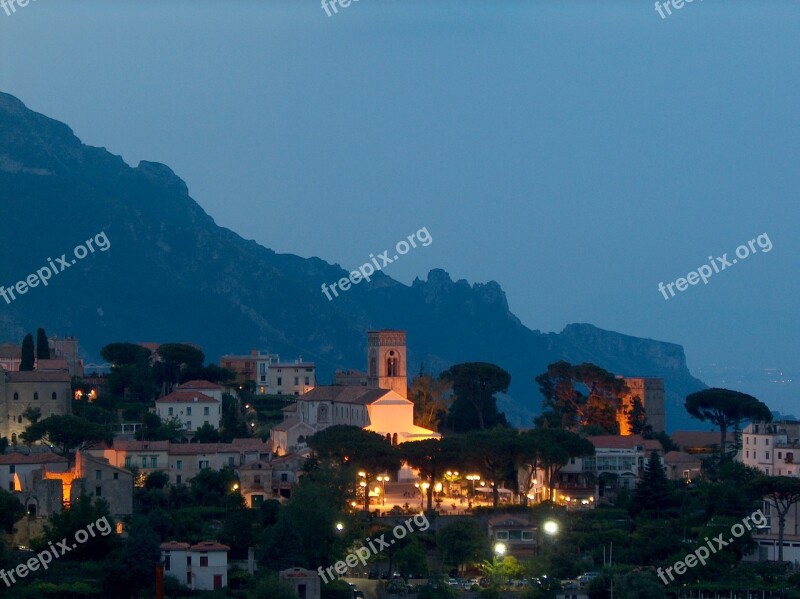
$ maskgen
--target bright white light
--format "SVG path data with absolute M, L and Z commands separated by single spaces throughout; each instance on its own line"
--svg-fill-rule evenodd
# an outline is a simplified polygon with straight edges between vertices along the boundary
M 498 556 L 502 556 L 505 555 L 506 551 L 506 545 L 501 542 L 497 542 L 494 547 L 494 551 Z
M 557 534 L 559 530 L 559 526 L 557 522 L 552 520 L 549 520 L 544 523 L 543 528 L 545 532 L 549 535 L 553 535 Z

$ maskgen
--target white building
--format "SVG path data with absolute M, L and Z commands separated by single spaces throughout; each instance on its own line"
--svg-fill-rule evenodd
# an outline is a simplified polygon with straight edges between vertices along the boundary
M 746 465 L 756 468 L 768 475 L 777 476 L 800 476 L 800 422 L 794 421 L 780 421 L 771 423 L 755 422 L 747 425 L 742 434 L 742 446 L 738 457 L 740 461 Z
M 211 591 L 228 587 L 228 553 L 230 547 L 212 542 L 202 542 L 195 545 L 171 541 L 160 545 L 165 576 L 173 576 L 181 585 L 193 590 Z
M 221 401 L 198 391 L 176 391 L 155 402 L 155 412 L 163 422 L 177 418 L 188 433 L 194 433 L 197 429 L 206 424 L 210 425 L 215 429 L 219 429 L 221 418 Z
M 199 392 L 215 399 L 221 402 L 223 393 L 223 387 L 205 380 L 192 380 L 177 386 L 176 391 L 195 392 Z
M 265 392 L 269 394 L 286 395 L 301 395 L 316 387 L 316 371 L 315 364 L 311 362 L 303 362 L 301 358 L 292 363 L 270 363 L 268 367 L 267 387 Z M 261 389 L 259 386 L 259 393 L 263 394 Z M 261 375 L 259 372 L 259 380 Z

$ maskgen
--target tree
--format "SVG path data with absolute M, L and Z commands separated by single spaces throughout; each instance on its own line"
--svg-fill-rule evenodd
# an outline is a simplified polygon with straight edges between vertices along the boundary
M 475 431 L 466 435 L 461 439 L 462 451 L 468 462 L 478 470 L 486 480 L 493 483 L 493 506 L 497 509 L 499 502 L 499 488 L 503 481 L 515 474 L 514 465 L 517 451 L 519 446 L 517 432 L 512 429 L 497 428 L 489 431 Z
M 18 499 L 14 495 L 0 488 L 0 529 L 9 534 L 13 533 L 14 524 L 25 515 L 25 509 Z M 3 540 L 0 540 L 1 545 Z
M 521 483 L 519 490 L 522 500 L 523 505 L 528 505 L 529 500 L 528 495 L 535 484 L 542 449 L 540 437 L 532 430 L 528 430 L 520 433 L 517 439 L 517 446 L 515 460 L 516 470 L 525 472 L 525 478 Z
M 450 407 L 447 419 L 448 426 L 455 432 L 489 429 L 499 425 L 503 426 L 507 425 L 506 416 L 498 410 L 494 394 L 505 393 L 510 385 L 511 376 L 508 372 L 493 364 L 480 362 L 456 364 L 441 374 L 440 380 L 452 385 L 455 397 Z
M 31 542 L 33 550 L 39 552 L 48 548 L 48 542 L 56 543 L 65 538 L 74 540 L 77 531 L 104 519 L 111 529 L 107 535 L 102 533 L 102 529 L 97 525 L 98 534 L 91 538 L 85 543 L 79 544 L 66 555 L 60 558 L 74 561 L 101 560 L 119 545 L 119 540 L 113 529 L 114 520 L 109 511 L 108 503 L 103 499 L 93 499 L 83 492 L 79 497 L 73 499 L 68 510 L 52 514 L 44 526 L 44 536 Z
M 594 446 L 590 441 L 575 433 L 563 429 L 543 428 L 536 428 L 531 433 L 538 442 L 539 450 L 539 466 L 545 473 L 548 490 L 548 499 L 552 500 L 556 481 L 561 468 L 567 464 L 573 458 L 594 455 Z
M 133 401 L 148 401 L 153 399 L 156 393 L 155 377 L 151 364 L 152 352 L 148 349 L 137 344 L 120 342 L 106 345 L 101 350 L 101 356 L 107 361 L 111 362 L 112 366 L 108 381 L 109 390 L 113 394 L 120 397 L 124 396 Z
M 400 465 L 400 456 L 397 450 L 381 435 L 355 426 L 335 425 L 318 432 L 309 438 L 307 443 L 319 459 L 331 461 L 342 467 L 363 473 L 362 479 L 366 484 L 364 501 L 365 511 L 369 511 L 369 493 L 370 483 L 380 474 L 399 471 Z
M 686 397 L 685 408 L 691 416 L 700 420 L 712 422 L 720 429 L 720 463 L 725 459 L 726 438 L 728 429 L 739 430 L 743 421 L 760 421 L 769 422 L 773 419 L 771 412 L 766 404 L 747 394 L 731 390 L 718 388 L 712 388 L 693 393 Z
M 194 441 L 201 443 L 216 443 L 220 442 L 221 438 L 219 431 L 214 428 L 211 424 L 206 423 L 195 430 Z
M 558 422 L 562 428 L 575 432 L 582 426 L 598 425 L 611 434 L 618 434 L 617 413 L 621 397 L 627 390 L 624 380 L 596 365 L 587 363 L 574 366 L 563 360 L 549 365 L 546 372 L 535 377 L 544 398 L 543 404 L 546 412 L 552 413 L 552 420 Z
M 48 338 L 43 328 L 38 328 L 37 332 L 36 349 L 36 358 L 39 360 L 49 360 L 51 357 Z
M 83 418 L 70 415 L 53 415 L 28 426 L 22 434 L 23 441 L 28 444 L 41 440 L 55 446 L 56 451 L 67 458 L 69 466 L 73 463 L 74 451 L 80 451 L 97 442 L 112 443 L 112 436 L 110 430 L 103 426 L 95 424 Z
M 183 440 L 184 430 L 183 425 L 176 416 L 163 422 L 157 414 L 146 412 L 143 416 L 142 427 L 135 434 L 137 440 L 157 441 L 162 440 L 166 440 L 177 444 Z
M 231 395 L 226 393 L 222 397 L 220 428 L 223 442 L 230 442 L 235 438 L 246 438 L 251 435 L 246 422 L 239 409 L 237 400 Z
M 414 404 L 414 420 L 417 425 L 432 430 L 437 430 L 447 414 L 449 406 L 448 396 L 452 387 L 450 382 L 440 379 L 435 379 L 432 375 L 424 373 L 424 368 L 421 364 L 419 375 L 413 379 L 409 393 L 409 398 Z
M 205 358 L 204 353 L 199 349 L 191 345 L 178 343 L 170 343 L 159 346 L 156 352 L 159 357 L 162 361 L 162 377 L 166 393 L 172 392 L 173 388 L 185 380 L 183 377 L 184 371 L 192 372 L 202 369 Z
M 35 363 L 34 344 L 32 334 L 27 334 L 24 338 L 22 343 L 21 354 L 20 371 L 33 371 Z
M 643 513 L 655 517 L 659 517 L 674 505 L 674 494 L 657 453 L 652 451 L 644 471 L 639 481 L 628 511 L 634 516 Z
M 631 434 L 637 435 L 635 434 L 643 435 L 648 432 L 648 428 L 651 428 L 647 422 L 646 412 L 642 400 L 637 396 L 633 397 L 630 408 L 627 410 L 626 415 L 627 423 Z
M 38 407 L 28 406 L 24 411 L 22 415 L 27 420 L 32 424 L 36 424 L 41 418 L 41 409 Z
M 800 500 L 800 479 L 786 476 L 763 476 L 754 482 L 754 489 L 758 491 L 776 512 L 778 516 L 778 544 L 779 550 L 778 561 L 783 563 L 783 550 L 786 516 L 792 506 Z
M 408 464 L 419 471 L 421 478 L 429 483 L 427 491 L 427 510 L 432 511 L 434 485 L 440 474 L 450 468 L 456 467 L 462 460 L 460 449 L 460 444 L 454 441 L 452 437 L 445 437 L 440 440 L 436 439 L 430 439 L 419 441 L 406 442 L 398 446 L 400 454 Z
M 489 540 L 479 523 L 475 519 L 458 520 L 441 529 L 436 536 L 437 547 L 444 562 L 450 565 L 459 567 L 468 562 L 478 563 L 487 558 L 490 554 Z
M 117 342 L 105 345 L 100 351 L 102 358 L 114 366 L 132 366 L 137 364 L 143 359 L 149 361 L 153 353 L 148 349 L 138 344 L 123 342 Z

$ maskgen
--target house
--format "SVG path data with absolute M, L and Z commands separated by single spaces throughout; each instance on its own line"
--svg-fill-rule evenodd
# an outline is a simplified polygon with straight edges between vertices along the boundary
M 307 438 L 316 432 L 313 427 L 295 418 L 296 419 L 287 419 L 271 428 L 270 435 L 272 452 L 279 456 L 299 451 L 305 448 Z
M 316 368 L 313 362 L 304 362 L 301 358 L 292 363 L 275 363 L 268 366 L 267 388 L 263 391 L 260 385 L 258 389 L 258 394 L 301 395 L 316 387 Z
M 742 445 L 738 455 L 737 460 L 748 466 L 754 467 L 768 475 L 777 476 L 800 476 L 800 422 L 794 421 L 777 421 L 768 423 L 760 422 L 754 422 L 747 425 L 742 434 Z
M 499 542 L 504 544 L 509 555 L 519 558 L 529 558 L 534 555 L 536 548 L 536 529 L 526 516 L 504 514 L 493 517 L 488 520 L 488 532 L 492 545 Z
M 187 433 L 192 434 L 201 426 L 209 425 L 215 429 L 219 429 L 221 420 L 221 400 L 207 395 L 198 391 L 176 391 L 155 401 L 155 413 L 164 421 L 176 419 L 183 425 Z
M 294 588 L 295 596 L 301 599 L 320 599 L 321 595 L 321 583 L 320 578 L 317 572 L 300 568 L 292 568 L 279 572 L 279 579 L 285 581 Z
M 161 553 L 165 576 L 172 576 L 182 585 L 192 590 L 209 591 L 225 588 L 228 584 L 228 555 L 229 547 L 221 544 L 209 541 L 203 542 L 193 545 L 186 543 L 170 541 L 160 545 Z
M 15 452 L 0 456 L 0 488 L 10 492 L 20 492 L 32 490 L 34 480 L 34 472 L 40 471 L 46 464 L 50 470 L 63 472 L 67 470 L 67 458 L 48 451 L 26 454 Z
M 702 461 L 698 456 L 679 451 L 670 451 L 663 458 L 666 475 L 669 480 L 682 480 L 689 482 L 700 477 L 702 470 Z
M 198 392 L 215 399 L 221 402 L 224 389 L 222 386 L 203 380 L 190 380 L 176 387 L 175 391 Z

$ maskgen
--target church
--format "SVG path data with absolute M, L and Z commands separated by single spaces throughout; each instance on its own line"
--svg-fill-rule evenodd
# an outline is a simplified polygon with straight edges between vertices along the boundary
M 393 444 L 440 437 L 439 433 L 415 425 L 413 421 L 414 403 L 407 399 L 408 391 L 406 334 L 402 331 L 392 330 L 368 331 L 367 363 L 368 367 L 365 385 L 342 385 L 320 386 L 298 397 L 297 404 L 285 412 L 285 419 L 272 439 L 286 451 L 304 440 L 300 438 L 334 425 L 354 425 L 382 435 Z

